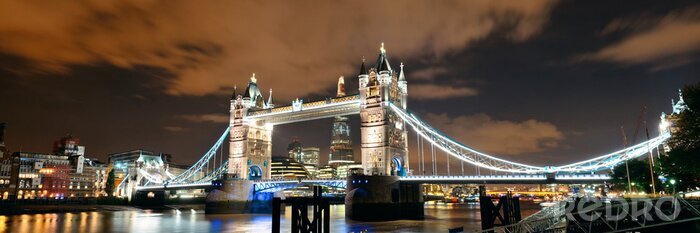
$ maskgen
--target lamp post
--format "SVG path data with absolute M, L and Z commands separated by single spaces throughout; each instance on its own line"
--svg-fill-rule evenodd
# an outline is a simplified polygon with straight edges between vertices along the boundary
M 676 181 L 675 179 L 671 179 L 670 182 L 673 188 L 673 193 L 674 195 L 676 191 L 675 187 Z
M 633 189 L 635 193 L 637 191 L 636 184 L 637 183 L 633 182 L 631 183 L 631 187 L 634 187 L 634 189 Z

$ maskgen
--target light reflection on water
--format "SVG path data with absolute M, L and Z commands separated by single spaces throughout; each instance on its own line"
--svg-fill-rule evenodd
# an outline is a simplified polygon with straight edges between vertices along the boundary
M 160 232 L 174 233 L 183 232 L 271 232 L 271 216 L 263 214 L 225 215 L 205 215 L 202 210 L 182 209 L 178 214 L 175 210 L 155 211 L 148 210 L 138 211 L 94 212 L 65 213 L 0 216 L 0 232 L 38 232 L 42 233 L 59 232 L 137 232 L 141 233 Z M 344 218 L 344 205 L 331 205 L 331 232 L 358 232 L 365 229 L 371 232 L 446 232 L 450 228 L 464 226 L 466 230 L 475 230 L 480 228 L 480 216 L 478 204 L 425 204 L 425 220 L 402 220 L 386 222 L 357 222 Z M 282 232 L 290 232 L 291 207 L 288 206 L 281 222 Z M 525 202 L 521 203 L 523 217 L 533 213 L 539 209 L 537 205 Z

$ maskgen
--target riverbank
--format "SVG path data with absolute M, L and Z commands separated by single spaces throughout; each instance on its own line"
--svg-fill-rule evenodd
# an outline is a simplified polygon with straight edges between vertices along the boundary
M 126 211 L 141 211 L 142 209 L 133 206 L 113 205 L 92 205 L 70 204 L 62 204 L 58 205 L 13 205 L 3 206 L 0 209 L 0 215 L 8 215 L 31 214 L 58 213 L 92 212 L 96 211 L 101 212 Z

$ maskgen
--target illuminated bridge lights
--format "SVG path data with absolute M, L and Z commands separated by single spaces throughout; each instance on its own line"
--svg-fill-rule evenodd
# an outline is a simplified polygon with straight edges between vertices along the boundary
M 302 186 L 310 186 L 317 185 L 334 188 L 345 189 L 347 188 L 347 184 L 345 180 L 331 179 L 310 179 L 308 180 L 283 180 L 265 181 L 261 181 L 255 182 L 254 189 L 255 192 L 275 192 L 280 190 L 289 189 Z
M 400 177 L 399 181 L 423 183 L 505 183 L 509 182 L 522 183 L 540 183 L 561 182 L 565 183 L 588 182 L 600 182 L 611 179 L 608 175 L 590 173 L 610 169 L 629 159 L 633 159 L 648 153 L 651 149 L 663 144 L 671 137 L 669 131 L 662 131 L 661 135 L 633 146 L 594 158 L 574 163 L 558 166 L 534 166 L 510 161 L 480 152 L 449 137 L 401 107 L 387 102 L 385 106 L 414 130 L 419 137 L 438 149 L 462 161 L 486 169 L 508 173 L 508 175 L 460 176 L 412 176 Z M 229 131 L 228 127 L 221 136 L 209 150 L 190 168 L 181 174 L 175 176 L 168 171 L 154 176 L 144 171 L 139 171 L 140 175 L 146 178 L 150 185 L 137 187 L 137 190 L 154 190 L 188 188 L 206 188 L 222 186 L 222 183 L 217 181 L 227 172 L 227 162 L 202 176 L 198 176 L 215 156 L 217 151 L 221 147 Z M 250 112 L 245 120 L 252 121 L 262 121 L 271 125 L 322 118 L 330 116 L 355 114 L 359 112 L 360 103 L 359 96 L 345 97 L 303 104 L 301 110 L 296 111 L 290 106 Z M 306 179 L 302 180 L 262 180 L 254 181 L 254 192 L 272 192 L 283 189 L 309 185 L 319 185 L 336 188 L 346 189 L 346 181 L 335 179 Z M 357 184 L 368 183 L 368 179 L 350 181 Z
M 552 166 L 545 166 L 541 167 L 523 164 L 505 160 L 477 151 L 454 140 L 444 135 L 421 120 L 412 114 L 401 108 L 392 104 L 389 104 L 390 109 L 409 125 L 422 138 L 446 153 L 465 162 L 484 168 L 491 170 L 511 173 L 532 174 L 557 173 L 561 172 L 574 173 L 587 173 L 610 169 L 615 166 L 627 160 L 639 157 L 647 153 L 652 149 L 664 143 L 671 136 L 666 132 L 654 138 L 625 149 L 584 161 L 556 167 Z
M 492 175 L 470 176 L 408 176 L 399 178 L 399 181 L 421 183 L 501 183 L 505 184 L 518 183 L 544 183 L 549 182 L 547 174 L 513 174 L 511 175 Z M 346 180 L 330 179 L 310 179 L 306 180 L 263 180 L 254 182 L 254 192 L 272 192 L 304 186 L 320 185 L 333 188 L 346 189 L 347 185 Z M 552 182 L 579 183 L 586 183 L 606 181 L 612 178 L 604 174 L 556 174 Z M 140 191 L 146 191 L 172 189 L 195 188 L 200 189 L 204 188 L 221 187 L 223 184 L 219 181 L 202 182 L 187 184 L 171 184 L 136 187 Z M 352 184 L 356 184 L 368 183 L 368 179 L 352 180 Z

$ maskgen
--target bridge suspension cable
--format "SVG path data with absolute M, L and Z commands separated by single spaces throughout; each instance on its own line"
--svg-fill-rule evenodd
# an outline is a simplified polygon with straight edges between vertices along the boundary
M 228 135 L 230 127 L 229 125 L 213 146 L 193 165 L 188 169 L 182 173 L 167 181 L 169 183 L 181 183 L 191 179 L 205 168 L 216 154 L 217 151 L 221 146 Z M 209 174 L 207 171 L 205 174 Z
M 450 166 L 449 159 L 450 155 L 447 153 L 445 153 L 446 159 L 447 174 L 449 177 L 450 173 Z
M 436 162 L 435 164 L 436 157 L 435 152 L 434 145 L 435 144 L 431 143 L 431 153 L 432 171 L 432 175 L 437 175 L 437 171 Z
M 434 147 L 435 147 L 464 162 L 470 163 L 478 167 L 488 169 L 491 171 L 513 173 L 544 173 L 563 172 L 572 173 L 593 172 L 603 170 L 610 169 L 616 165 L 630 159 L 636 158 L 647 153 L 652 148 L 660 145 L 670 137 L 670 133 L 666 132 L 656 137 L 628 148 L 580 162 L 573 163 L 557 167 L 551 166 L 533 166 L 501 159 L 478 151 L 462 144 L 446 136 L 426 123 L 407 111 L 390 103 L 389 106 L 392 111 L 409 125 L 419 136 L 428 141 L 431 145 L 431 152 L 433 156 L 433 171 L 435 175 L 435 164 Z

